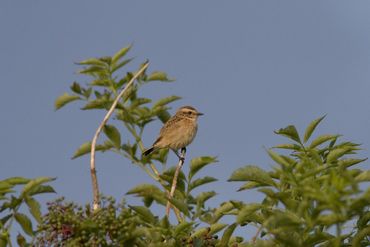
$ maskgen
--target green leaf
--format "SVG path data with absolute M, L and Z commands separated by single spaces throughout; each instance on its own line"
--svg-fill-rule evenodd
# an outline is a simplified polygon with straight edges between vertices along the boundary
M 159 188 L 154 185 L 148 184 L 142 184 L 128 191 L 126 194 L 135 194 L 138 196 L 143 197 L 152 198 L 158 203 L 164 205 L 166 205 L 167 201 L 167 197 Z
M 176 237 L 180 235 L 187 235 L 189 234 L 187 233 L 191 231 L 194 224 L 194 222 L 182 222 L 176 226 L 174 230 L 174 236 L 176 236 Z
M 141 215 L 143 220 L 151 224 L 154 224 L 156 222 L 156 218 L 155 217 L 147 207 L 141 206 L 129 206 L 130 208 L 140 215 Z
M 118 51 L 118 52 L 113 55 L 112 60 L 112 64 L 116 64 L 122 57 L 126 55 L 129 50 L 131 49 L 132 45 L 130 45 L 128 46 L 123 48 Z
M 270 149 L 271 150 L 267 150 L 268 153 L 271 158 L 277 163 L 281 165 L 286 168 L 291 166 L 291 164 L 281 156 L 275 152 Z
M 323 116 L 311 122 L 309 125 L 306 129 L 304 136 L 304 143 L 306 143 L 312 134 L 315 129 L 318 125 L 325 117 L 326 115 Z
M 222 238 L 219 244 L 220 247 L 228 247 L 229 245 L 229 241 L 233 233 L 237 226 L 237 224 L 235 223 L 230 225 L 225 229 L 225 230 L 223 234 Z
M 252 181 L 260 183 L 274 186 L 275 184 L 273 180 L 267 172 L 256 166 L 251 165 L 247 165 L 246 167 L 240 168 L 233 172 L 231 176 L 228 181 Z
M 105 67 L 107 64 L 99 59 L 95 58 L 91 58 L 87 59 L 77 63 L 79 65 L 91 65 L 96 66 Z
M 173 79 L 168 78 L 167 74 L 164 72 L 159 71 L 155 71 L 145 79 L 147 80 L 145 81 L 156 81 L 171 82 L 175 80 Z
M 296 126 L 290 125 L 285 128 L 282 128 L 277 131 L 274 131 L 274 133 L 280 135 L 288 137 L 288 138 L 293 140 L 299 143 L 301 143 L 298 133 L 295 127 Z
M 40 225 L 42 221 L 41 213 L 40 209 L 41 207 L 38 201 L 31 197 L 27 197 L 26 196 L 25 201 L 28 207 L 30 212 L 35 219 Z
M 276 146 L 275 146 L 272 148 L 279 149 L 285 149 L 297 151 L 301 151 L 302 149 L 303 148 L 299 145 L 295 144 L 281 144 Z
M 216 222 L 222 217 L 228 213 L 235 208 L 233 203 L 231 202 L 223 202 L 220 207 L 216 208 L 212 222 Z
M 103 130 L 106 135 L 112 142 L 117 149 L 120 149 L 121 143 L 121 137 L 120 133 L 116 127 L 112 125 L 105 125 L 103 129 Z
M 101 66 L 97 66 L 93 65 L 78 71 L 79 74 L 84 74 L 93 76 L 97 74 L 99 75 L 103 75 L 107 76 L 108 74 L 108 69 Z
M 346 154 L 349 154 L 352 149 L 351 147 L 346 147 L 342 148 L 338 148 L 330 151 L 327 156 L 327 163 L 331 163 Z
M 34 236 L 34 234 L 32 228 L 32 223 L 30 219 L 24 214 L 20 213 L 15 213 L 14 216 L 16 220 L 20 225 L 25 233 L 29 235 L 30 236 Z
M 216 224 L 213 224 L 209 227 L 205 228 L 201 228 L 193 233 L 191 236 L 193 238 L 199 238 L 207 234 L 211 235 L 216 233 L 220 231 L 226 227 L 227 226 L 229 226 L 226 224 L 218 223 L 214 223 Z
M 236 222 L 239 224 L 243 224 L 246 222 L 251 220 L 250 217 L 253 214 L 258 210 L 262 208 L 262 205 L 257 203 L 251 203 L 243 206 L 243 207 L 239 212 L 237 216 Z
M 208 156 L 205 156 L 201 157 L 195 158 L 191 160 L 190 169 L 188 177 L 188 181 L 191 181 L 192 177 L 200 170 L 204 167 L 210 164 L 217 162 L 216 158 L 214 157 Z
M 4 180 L 0 181 L 0 183 L 3 182 L 10 183 L 8 184 L 15 185 L 25 184 L 27 183 L 31 180 L 26 178 L 20 177 L 10 177 L 12 178 L 8 178 Z
M 347 168 L 352 166 L 363 162 L 367 160 L 367 158 L 361 159 L 355 159 L 349 158 L 351 159 L 343 159 L 339 161 L 338 162 L 339 165 L 343 167 Z
M 48 177 L 39 177 L 37 178 L 32 180 L 27 183 L 24 187 L 21 193 L 21 197 L 24 198 L 26 197 L 31 190 L 42 184 L 56 180 L 54 179 L 56 178 Z
M 322 135 L 316 138 L 316 139 L 312 141 L 309 147 L 311 149 L 316 147 L 328 141 L 334 140 L 335 139 L 339 137 L 341 135 Z
M 172 204 L 178 209 L 185 215 L 187 216 L 191 215 L 189 213 L 188 205 L 185 203 L 175 198 L 171 198 L 170 200 L 171 204 Z
M 267 186 L 264 184 L 260 184 L 262 183 L 251 181 L 249 181 L 247 182 L 240 187 L 237 191 L 239 192 L 240 191 L 251 189 L 257 188 L 263 186 Z
M 0 247 L 7 247 L 8 245 L 9 234 L 6 232 L 2 233 L 4 232 L 0 233 Z
M 188 190 L 189 192 L 196 188 L 197 187 L 198 187 L 205 184 L 217 181 L 217 179 L 213 177 L 207 176 L 206 177 L 200 178 L 195 180 L 189 184 Z
M 87 154 L 91 152 L 91 141 L 90 141 L 81 145 L 75 152 L 72 158 L 73 159 L 74 159 Z M 103 152 L 112 148 L 113 147 L 113 143 L 111 141 L 107 141 L 103 144 L 97 144 L 95 150 L 97 151 L 101 151 Z
M 4 179 L 3 181 L 0 181 L 0 191 L 6 191 L 14 187 L 15 186 L 10 183 L 8 181 L 7 183 Z
M 121 68 L 132 61 L 134 59 L 132 58 L 128 58 L 130 59 L 122 60 L 124 61 L 117 63 L 119 64 L 113 64 L 112 69 L 112 73 L 113 73 Z
M 11 214 L 9 214 L 5 216 L 0 219 L 0 229 L 2 229 L 2 226 L 6 224 L 10 218 L 12 218 L 13 215 Z
M 58 97 L 55 102 L 55 110 L 57 110 L 59 109 L 68 103 L 69 103 L 76 100 L 80 100 L 81 98 L 79 96 L 75 95 L 69 95 L 68 93 L 64 93 L 64 94 Z
M 364 171 L 360 173 L 360 174 L 355 177 L 355 181 L 360 182 L 366 182 L 370 181 L 370 171 L 368 170 L 369 171 Z
M 154 103 L 153 108 L 153 109 L 157 107 L 163 106 L 175 101 L 181 99 L 181 97 L 173 95 L 173 96 L 166 97 L 161 99 Z
M 52 186 L 48 185 L 38 185 L 31 189 L 28 193 L 29 196 L 31 196 L 44 193 L 56 193 Z
M 91 152 L 91 141 L 87 142 L 83 144 L 77 149 L 72 158 L 73 159 L 74 159 L 81 156 Z
M 202 205 L 208 200 L 213 197 L 217 194 L 215 191 L 209 191 L 207 192 L 201 192 L 195 199 L 195 201 L 198 203 L 196 204 Z
M 108 99 L 104 98 L 97 98 L 99 99 L 89 101 L 89 102 L 80 109 L 84 110 L 99 109 L 106 109 L 110 107 L 112 102 Z
M 27 243 L 26 239 L 19 233 L 18 232 L 17 239 L 17 243 L 19 247 L 26 247 L 28 246 Z

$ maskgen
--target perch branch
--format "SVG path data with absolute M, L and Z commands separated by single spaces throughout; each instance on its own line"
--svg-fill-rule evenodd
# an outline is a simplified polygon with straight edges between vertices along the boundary
M 97 129 L 94 136 L 92 140 L 91 149 L 90 168 L 93 190 L 93 209 L 95 210 L 99 208 L 100 206 L 99 191 L 98 182 L 96 174 L 95 163 L 95 156 L 96 144 L 98 137 L 106 123 L 107 122 L 114 111 L 120 99 L 128 89 L 134 82 L 145 70 L 148 66 L 149 64 L 148 62 L 143 65 L 143 66 L 132 78 L 126 86 L 119 94 L 113 102 L 109 110 L 105 116 L 103 120 Z
M 177 184 L 178 176 L 182 167 L 184 163 L 185 158 L 186 150 L 184 147 L 181 151 L 181 154 L 179 158 L 179 162 L 175 171 L 174 175 L 170 192 L 169 197 L 166 208 L 166 216 L 169 217 L 170 210 L 171 206 L 174 208 L 176 208 L 172 205 L 171 204 L 170 199 L 172 199 L 176 189 Z M 178 217 L 177 213 L 176 216 Z M 176 210 L 175 211 L 176 213 Z

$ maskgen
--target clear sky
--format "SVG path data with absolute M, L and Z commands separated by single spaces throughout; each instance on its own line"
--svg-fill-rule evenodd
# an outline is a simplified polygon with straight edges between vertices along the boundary
M 0 6 L 0 80 L 1 86 L 0 109 L 0 153 L 1 179 L 11 176 L 57 176 L 53 184 L 59 196 L 82 203 L 92 201 L 88 157 L 70 160 L 76 148 L 91 138 L 104 115 L 102 111 L 80 111 L 81 104 L 72 104 L 55 113 L 53 104 L 56 97 L 67 91 L 74 79 L 82 84 L 88 81 L 74 72 L 79 69 L 74 63 L 89 57 L 110 55 L 130 43 L 135 44 L 129 55 L 136 57 L 132 69 L 147 58 L 151 61 L 150 70 L 164 70 L 177 81 L 172 84 L 155 83 L 145 89 L 142 94 L 156 99 L 173 94 L 184 98 L 173 105 L 172 113 L 181 105 L 192 105 L 205 114 L 200 120 L 197 138 L 188 149 L 188 158 L 204 155 L 217 155 L 220 162 L 200 175 L 216 176 L 220 181 L 207 187 L 220 193 L 212 202 L 213 206 L 230 199 L 250 201 L 258 199 L 257 193 L 235 192 L 239 184 L 225 182 L 236 168 L 252 163 L 268 170 L 273 163 L 267 156 L 265 149 L 286 140 L 273 134 L 274 130 L 294 123 L 301 132 L 310 121 L 328 113 L 317 133 L 343 134 L 345 139 L 363 144 L 362 157 L 369 157 L 370 91 L 370 2 L 341 0 L 279 1 L 272 0 L 236 1 L 75 1 L 1 1 Z M 128 161 L 111 153 L 97 155 L 97 169 L 102 192 L 119 198 L 137 184 L 151 182 L 148 176 Z M 152 123 L 145 134 L 144 144 L 150 145 L 159 131 L 160 123 Z M 175 165 L 176 157 L 170 157 L 168 165 Z

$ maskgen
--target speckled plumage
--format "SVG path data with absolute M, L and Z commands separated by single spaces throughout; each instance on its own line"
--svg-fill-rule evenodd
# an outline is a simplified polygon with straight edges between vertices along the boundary
M 194 107 L 188 106 L 183 106 L 177 110 L 176 114 L 167 121 L 160 131 L 159 137 L 157 138 L 152 147 L 144 151 L 143 154 L 147 155 L 158 149 L 165 148 L 169 148 L 176 151 L 189 145 L 194 139 L 196 135 L 198 127 L 197 124 L 197 120 L 198 116 L 203 114 L 197 111 Z

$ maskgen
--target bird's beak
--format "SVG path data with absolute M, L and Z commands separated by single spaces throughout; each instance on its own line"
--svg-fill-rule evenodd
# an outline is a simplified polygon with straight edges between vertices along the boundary
M 205 115 L 203 113 L 198 112 L 197 114 L 198 116 Z

